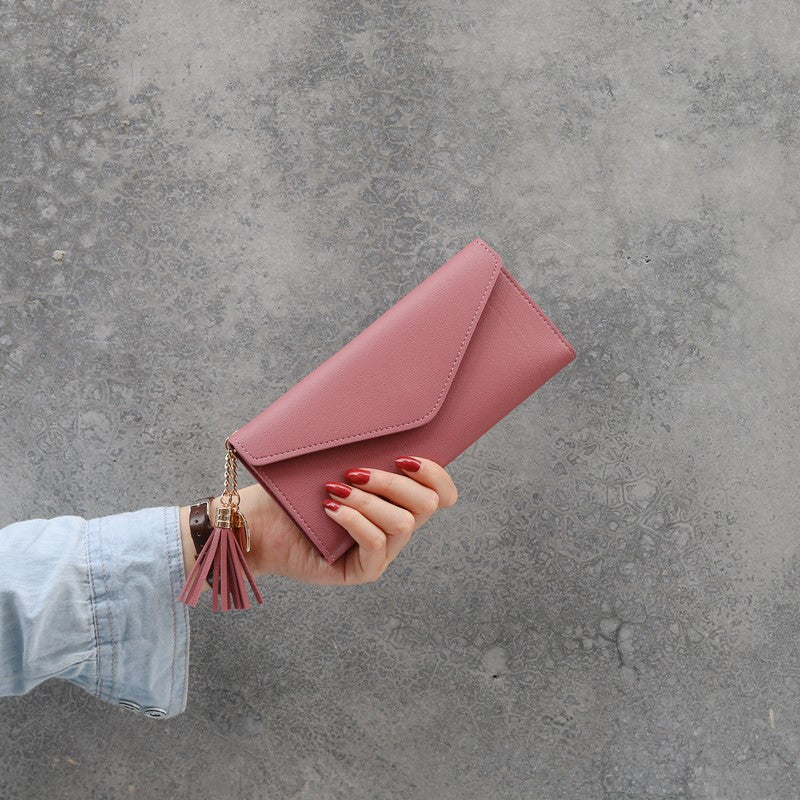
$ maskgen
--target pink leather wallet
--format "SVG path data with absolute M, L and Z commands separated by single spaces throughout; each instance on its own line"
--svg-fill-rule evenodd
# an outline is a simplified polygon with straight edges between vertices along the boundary
M 359 466 L 400 472 L 393 459 L 401 455 L 421 455 L 445 466 L 576 357 L 575 350 L 506 269 L 499 254 L 477 237 L 432 273 L 341 348 L 225 440 L 237 458 L 286 511 L 314 547 L 331 564 L 356 543 L 347 531 L 326 514 L 321 503 L 329 497 L 323 483 L 333 480 L 343 481 L 343 471 Z

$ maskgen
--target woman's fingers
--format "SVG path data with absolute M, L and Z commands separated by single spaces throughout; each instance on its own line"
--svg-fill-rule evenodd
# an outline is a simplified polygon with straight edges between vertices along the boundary
M 409 510 L 415 516 L 418 525 L 428 519 L 439 507 L 451 507 L 457 499 L 457 491 L 452 479 L 443 467 L 432 461 L 418 457 L 403 456 L 396 460 L 398 466 L 406 475 L 376 469 L 356 468 L 345 471 L 344 476 L 347 481 L 364 491 L 379 495 L 400 506 Z
M 393 503 L 377 495 L 360 488 L 337 482 L 331 482 L 324 485 L 332 500 L 344 503 L 358 511 L 388 535 L 403 536 L 410 536 L 414 529 L 418 526 L 418 522 L 413 512 L 407 508 Z
M 348 470 L 343 475 L 353 486 L 333 481 L 325 485 L 333 502 L 327 501 L 325 505 L 329 515 L 346 528 L 360 546 L 346 555 L 354 562 L 347 562 L 354 582 L 376 580 L 408 542 L 414 530 L 426 521 L 439 507 L 450 507 L 456 502 L 458 494 L 452 479 L 440 464 L 421 457 L 399 457 L 395 462 L 408 476 L 375 469 L 357 468 Z M 361 580 L 356 581 L 351 567 L 359 568 Z M 337 503 L 341 505 L 337 510 L 332 507 Z
M 359 584 L 376 580 L 381 576 L 391 559 L 387 557 L 387 537 L 385 533 L 358 510 L 338 501 L 330 500 L 324 502 L 325 511 L 329 516 L 344 527 L 356 542 L 358 546 L 350 549 L 345 555 L 345 569 L 344 580 L 345 584 Z
M 438 508 L 445 508 L 453 506 L 458 498 L 458 491 L 450 475 L 440 464 L 425 458 L 417 456 L 403 456 L 394 460 L 398 467 L 402 469 L 404 473 L 433 490 L 438 495 Z

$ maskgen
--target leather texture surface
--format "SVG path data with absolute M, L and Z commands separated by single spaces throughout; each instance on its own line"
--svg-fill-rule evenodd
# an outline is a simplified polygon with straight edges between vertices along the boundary
M 189 521 L 190 532 L 195 548 L 195 559 L 198 558 L 206 542 L 212 533 L 213 526 L 208 514 L 208 507 L 215 496 L 211 496 L 197 501 L 190 506 Z M 213 589 L 213 583 L 212 576 L 207 576 L 206 580 Z
M 226 439 L 250 474 L 278 501 L 328 563 L 336 562 L 355 542 L 347 531 L 326 515 L 321 504 L 329 496 L 322 485 L 352 467 L 370 467 L 398 472 L 393 458 L 402 455 L 421 455 L 445 466 L 575 358 L 575 350 L 507 270 L 499 254 L 480 238 L 474 239 L 341 348 Z

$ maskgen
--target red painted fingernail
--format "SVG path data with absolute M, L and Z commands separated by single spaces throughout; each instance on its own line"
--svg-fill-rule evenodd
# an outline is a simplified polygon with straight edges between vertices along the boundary
M 330 510 L 335 512 L 340 508 L 341 504 L 333 500 L 329 499 L 323 502 L 323 505 Z
M 406 471 L 415 472 L 419 471 L 421 465 L 420 461 L 412 457 L 401 457 L 394 459 L 397 466 Z
M 368 482 L 370 475 L 369 470 L 359 469 L 350 469 L 344 473 L 346 479 L 352 483 L 359 485 L 365 484 Z
M 344 498 L 348 497 L 352 490 L 350 486 L 336 482 L 329 482 L 325 484 L 326 490 L 335 495 Z

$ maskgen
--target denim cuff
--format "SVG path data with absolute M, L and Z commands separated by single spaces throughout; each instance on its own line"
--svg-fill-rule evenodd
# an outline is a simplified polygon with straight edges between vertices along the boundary
M 94 692 L 100 699 L 154 718 L 169 718 L 184 712 L 187 702 L 190 631 L 188 606 L 176 600 L 186 579 L 178 506 L 148 508 L 88 520 L 86 544 L 97 650 L 97 679 Z

